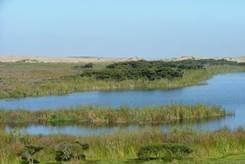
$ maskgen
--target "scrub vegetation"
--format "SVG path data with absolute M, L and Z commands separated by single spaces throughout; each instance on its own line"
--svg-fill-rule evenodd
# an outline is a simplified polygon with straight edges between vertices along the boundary
M 151 129 L 153 128 L 135 132 L 118 132 L 113 134 L 102 136 L 79 137 L 65 136 L 31 136 L 25 135 L 19 136 L 18 133 L 14 133 L 8 134 L 4 132 L 0 132 L 0 163 L 3 164 L 16 163 L 34 161 L 38 161 L 42 163 L 53 163 L 67 161 L 64 163 L 169 163 L 239 163 L 245 163 L 245 129 L 238 129 L 234 131 L 230 131 L 225 129 L 214 132 L 197 132 L 190 129 L 173 129 L 168 133 L 164 133 L 157 129 Z
M 161 61 L 146 61 L 143 60 L 139 61 L 131 61 L 127 62 L 115 63 L 107 65 L 104 69 L 98 70 L 87 70 L 80 76 L 85 77 L 92 77 L 98 80 L 111 80 L 115 81 L 132 80 L 137 80 L 142 79 L 151 81 L 156 80 L 163 79 L 167 79 L 182 78 L 184 74 L 184 71 L 189 70 L 199 70 L 204 69 L 209 65 L 239 65 L 238 63 L 225 61 L 226 60 L 188 60 L 171 62 Z
M 116 108 L 95 107 L 97 106 L 83 107 L 75 108 L 52 111 L 53 110 L 47 111 L 44 110 L 35 112 L 20 110 L 13 111 L 9 110 L 3 111 L 2 109 L 0 112 L 0 124 L 21 124 L 25 123 L 52 124 L 52 125 L 59 124 L 71 123 L 83 125 L 93 125 L 93 126 L 125 124 L 149 125 L 175 122 L 179 122 L 189 120 L 197 120 L 215 118 L 223 117 L 227 115 L 232 115 L 232 113 L 225 112 L 222 108 L 214 106 L 207 106 L 200 104 L 192 106 L 190 105 L 174 105 L 154 107 L 134 108 L 122 107 L 115 109 Z
M 16 63 L 0 63 L 0 98 L 16 98 L 30 96 L 55 95 L 64 94 L 77 91 L 102 90 L 125 89 L 167 89 L 178 88 L 198 84 L 208 79 L 217 74 L 224 73 L 244 71 L 245 67 L 241 64 L 234 62 L 229 62 L 225 60 L 214 60 L 209 59 L 205 60 L 190 60 L 170 62 L 164 61 L 138 61 L 115 63 L 106 63 L 94 64 L 90 63 L 86 64 L 36 63 L 24 63 L 20 62 Z

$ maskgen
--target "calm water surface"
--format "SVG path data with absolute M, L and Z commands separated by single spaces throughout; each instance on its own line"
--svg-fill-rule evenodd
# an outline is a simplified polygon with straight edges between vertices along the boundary
M 51 109 L 55 110 L 58 108 L 66 108 L 84 105 L 96 105 L 117 107 L 122 105 L 126 105 L 132 107 L 136 107 L 151 106 L 171 104 L 175 103 L 180 104 L 190 104 L 203 103 L 209 105 L 219 105 L 228 111 L 232 111 L 235 112 L 235 117 L 228 117 L 223 119 L 215 120 L 192 124 L 185 123 L 177 126 L 190 126 L 196 129 L 205 130 L 215 130 L 226 127 L 233 129 L 245 126 L 245 73 L 236 73 L 232 74 L 218 75 L 208 81 L 207 85 L 203 85 L 171 90 L 135 90 L 113 91 L 104 91 L 88 92 L 74 93 L 62 96 L 53 96 L 37 97 L 18 99 L 4 99 L 0 100 L 0 108 L 13 109 L 17 109 L 24 108 L 33 111 L 45 109 Z M 31 125 L 20 130 L 31 134 L 60 134 L 83 135 L 94 135 L 107 134 L 119 130 L 142 128 L 137 126 L 119 127 L 110 127 L 93 129 L 91 128 L 85 128 L 77 126 L 54 127 Z M 174 125 L 164 125 L 160 127 L 165 130 Z M 13 128 L 7 127 L 6 126 L 6 130 L 9 131 Z

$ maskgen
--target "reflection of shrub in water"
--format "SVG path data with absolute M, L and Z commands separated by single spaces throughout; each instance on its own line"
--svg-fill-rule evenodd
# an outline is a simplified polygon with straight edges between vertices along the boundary
M 152 160 L 157 159 L 170 160 L 170 161 L 174 159 L 182 159 L 189 154 L 193 152 L 193 150 L 189 147 L 185 145 L 175 144 L 164 144 L 162 145 L 150 145 L 142 147 L 140 149 L 138 153 L 138 158 L 141 160 Z
M 89 149 L 89 145 L 87 144 L 82 144 L 79 142 L 72 143 L 62 142 L 63 143 L 59 143 L 56 147 L 56 158 L 55 156 L 56 161 L 62 161 L 79 160 L 85 160 L 86 158 L 84 151 L 88 150 Z

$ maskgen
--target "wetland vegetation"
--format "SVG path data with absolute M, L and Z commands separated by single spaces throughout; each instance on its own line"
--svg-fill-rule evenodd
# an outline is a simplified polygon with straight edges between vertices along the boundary
M 15 163 L 92 163 L 162 163 L 164 162 L 175 163 L 181 162 L 186 163 L 201 163 L 240 162 L 245 162 L 245 130 L 241 128 L 233 131 L 226 129 L 210 132 L 196 131 L 189 129 L 180 129 L 172 128 L 169 132 L 164 132 L 157 128 L 152 126 L 139 131 L 117 132 L 108 135 L 92 136 L 51 135 L 37 136 L 20 133 L 18 129 L 8 132 L 3 128 L 0 132 L 0 164 Z M 162 61 L 139 61 L 116 63 L 84 64 L 26 63 L 0 63 L 0 98 L 17 98 L 29 96 L 55 95 L 64 94 L 77 91 L 98 90 L 127 89 L 166 89 L 179 88 L 199 84 L 204 81 L 217 74 L 244 71 L 245 67 L 241 64 L 234 62 L 230 62 L 223 60 L 208 60 Z M 197 121 L 203 119 L 224 117 L 227 115 L 232 115 L 235 113 L 228 112 L 217 106 L 208 106 L 200 104 L 196 105 L 179 105 L 157 106 L 137 108 L 122 106 L 117 108 L 94 106 L 87 106 L 55 110 L 46 110 L 30 111 L 22 109 L 18 110 L 1 109 L 0 114 L 0 122 L 2 128 L 7 124 L 35 124 L 54 125 L 62 123 L 72 123 L 80 125 L 105 126 L 124 124 L 150 125 L 184 121 L 188 120 Z
M 0 63 L 0 98 L 17 98 L 29 96 L 57 95 L 80 91 L 99 90 L 128 89 L 166 89 L 177 88 L 194 85 L 204 81 L 217 74 L 224 73 L 244 71 L 245 67 L 239 63 L 222 60 L 198 60 L 196 61 L 190 60 L 184 61 L 169 62 L 163 61 L 138 61 L 117 63 L 113 63 L 91 64 L 80 64 L 31 63 Z
M 54 110 L 56 111 L 48 110 L 37 111 L 35 112 L 21 110 L 9 111 L 0 110 L 0 124 L 6 124 L 8 123 L 13 124 L 33 123 L 46 124 L 62 124 L 71 122 L 75 124 L 100 126 L 121 124 L 127 124 L 148 125 L 168 123 L 175 122 L 179 122 L 187 120 L 197 120 L 215 118 L 223 117 L 227 115 L 231 115 L 234 113 L 226 112 L 221 108 L 214 106 L 207 106 L 200 104 L 192 106 L 193 105 L 173 105 L 153 107 L 135 108 L 124 107 L 114 108 L 99 107 L 93 106 L 75 108 Z
M 21 136 L 16 133 L 7 134 L 3 132 L 0 133 L 0 163 L 4 164 L 11 163 L 19 163 L 34 160 L 43 163 L 54 163 L 57 161 L 67 161 L 64 163 L 148 163 L 161 163 L 165 162 L 174 163 L 219 163 L 223 162 L 228 163 L 244 162 L 245 152 L 245 133 L 244 129 L 239 129 L 235 131 L 230 131 L 225 129 L 214 132 L 197 132 L 190 129 L 173 129 L 168 133 L 163 133 L 157 129 L 152 128 L 136 132 L 129 132 L 119 133 L 103 136 L 86 137 L 56 136 L 35 136 L 23 135 Z M 38 151 L 33 154 L 29 154 L 33 149 Z

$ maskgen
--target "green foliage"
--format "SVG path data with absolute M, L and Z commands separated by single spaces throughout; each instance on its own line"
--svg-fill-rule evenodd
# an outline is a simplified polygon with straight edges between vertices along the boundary
M 161 79 L 165 79 L 182 78 L 185 70 L 194 70 L 203 69 L 208 66 L 221 65 L 240 65 L 237 63 L 224 60 L 202 59 L 204 60 L 194 60 L 172 61 L 144 61 L 145 60 L 137 61 L 133 61 L 117 63 L 111 64 L 106 66 L 106 68 L 99 70 L 92 70 L 86 71 L 80 75 L 83 77 L 90 77 L 94 78 L 98 80 L 116 80 L 114 81 L 132 80 L 145 79 L 151 81 Z
M 176 66 L 183 69 L 199 69 L 204 67 L 213 66 L 225 65 L 232 66 L 237 66 L 241 64 L 233 61 L 228 61 L 224 59 L 207 59 L 193 60 L 187 59 L 189 60 L 184 60 L 172 62 L 165 62 L 172 66 L 176 67 Z
M 118 81 L 129 80 L 146 79 L 151 81 L 164 78 L 170 79 L 175 78 L 180 78 L 183 76 L 183 72 L 181 68 L 175 67 L 173 67 L 160 61 L 153 62 L 145 61 L 132 61 L 134 62 L 130 62 L 116 63 L 108 65 L 105 69 L 99 70 L 94 70 L 86 71 L 80 75 L 83 77 L 92 77 L 98 80 L 113 80 Z
M 82 67 L 85 68 L 87 69 L 88 68 L 93 68 L 93 63 L 89 63 L 87 64 L 86 64 Z
M 49 63 L 0 63 L 0 77 L 3 77 L 0 81 L 0 98 L 17 98 L 29 96 L 59 95 L 77 91 L 103 90 L 128 89 L 168 89 L 184 87 L 194 85 L 209 79 L 214 75 L 224 73 L 245 71 L 244 64 L 240 64 L 233 62 L 228 62 L 224 60 L 185 60 L 183 61 L 168 62 L 160 61 L 149 61 L 127 62 L 108 64 L 105 63 L 101 64 L 94 64 L 92 68 L 82 68 L 76 64 L 71 64 L 65 63 L 61 64 Z M 101 70 L 104 73 L 100 74 Z
M 88 63 L 83 65 L 77 66 L 77 65 L 73 67 L 76 69 L 90 69 L 94 67 L 94 64 L 92 63 Z
M 62 142 L 63 143 L 59 143 L 56 147 L 56 158 L 55 156 L 56 161 L 62 161 L 79 160 L 85 160 L 86 158 L 84 151 L 88 150 L 89 149 L 89 145 L 87 144 L 82 144 L 79 142 L 72 143 Z
M 139 61 L 134 61 L 117 63 L 111 64 L 106 67 L 106 68 L 113 69 L 121 69 L 132 68 L 136 69 L 145 68 L 168 68 L 185 69 L 202 69 L 203 67 L 203 63 L 199 62 L 199 60 L 192 60 L 174 61 L 164 61 L 160 60 L 156 61 L 148 61 L 143 60 Z
M 82 154 L 86 155 L 86 163 L 91 163 L 95 161 L 99 163 L 102 161 L 116 161 L 128 161 L 132 160 L 136 162 L 139 157 L 142 159 L 154 159 L 158 158 L 160 162 L 169 162 L 161 160 L 168 160 L 177 163 L 201 163 L 216 162 L 222 160 L 226 160 L 227 163 L 231 163 L 230 158 L 239 155 L 239 159 L 238 164 L 241 160 L 245 161 L 245 130 L 243 129 L 232 130 L 232 131 L 225 129 L 213 132 L 199 132 L 181 129 L 180 130 L 176 129 L 167 133 L 162 132 L 157 128 L 150 127 L 143 130 L 135 131 L 130 131 L 116 132 L 108 135 L 79 137 L 63 135 L 39 136 L 34 136 L 24 135 L 25 141 L 34 145 L 41 145 L 45 148 L 31 158 L 33 159 L 37 159 L 42 163 L 54 163 L 56 155 L 55 151 L 61 149 L 60 151 L 66 150 L 73 153 L 66 153 L 64 160 L 65 159 L 71 159 L 70 163 L 83 163 L 77 159 L 83 159 L 84 156 L 78 156 Z M 23 143 L 17 138 L 14 139 L 13 136 L 1 130 L 0 137 L 0 163 L 6 164 L 11 163 L 19 163 L 18 159 L 15 155 L 21 150 L 25 150 L 26 148 L 23 149 Z M 65 154 L 58 152 L 59 155 L 63 156 Z M 80 143 L 87 143 L 82 147 Z M 138 161 L 141 163 L 146 161 Z M 152 163 L 156 161 L 148 161 Z
M 44 148 L 40 146 L 30 145 L 26 145 L 23 150 L 19 153 L 19 155 L 21 159 L 21 163 L 23 164 L 27 164 L 40 163 L 37 159 L 34 159 L 34 155 L 43 149 Z
M 79 124 L 102 125 L 129 124 L 136 124 L 140 125 L 149 124 L 149 125 L 173 122 L 180 122 L 184 120 L 196 120 L 214 118 L 222 117 L 233 114 L 232 113 L 226 112 L 221 108 L 217 106 L 207 106 L 202 104 L 192 105 L 179 105 L 170 105 L 153 107 L 133 108 L 128 107 L 124 106 L 117 108 L 104 107 L 92 106 L 84 106 L 75 108 L 65 109 L 41 111 L 26 111 L 22 110 L 10 111 L 0 111 L 0 123 L 8 124 L 10 123 L 14 124 L 25 123 L 36 123 L 51 124 L 53 125 L 63 123 L 63 124 L 73 122 Z
M 157 89 L 155 88 L 168 89 L 190 86 L 199 83 L 208 79 L 214 75 L 223 73 L 244 71 L 245 69 L 244 64 L 238 64 L 234 62 L 221 61 L 217 60 L 186 60 L 184 61 L 169 62 L 159 61 L 151 61 L 125 62 L 106 65 L 107 64 L 93 64 L 93 68 L 84 68 L 75 64 L 36 63 L 0 63 L 0 78 L 1 76 L 0 85 L 1 88 L 0 93 L 0 98 L 17 98 L 29 96 L 60 95 L 76 91 L 101 90 L 122 89 Z
M 141 147 L 137 155 L 140 160 L 145 160 L 160 159 L 167 160 L 182 159 L 186 156 L 193 152 L 193 150 L 189 147 L 185 145 L 169 143 L 165 143 L 167 144 L 159 145 L 150 145 Z

